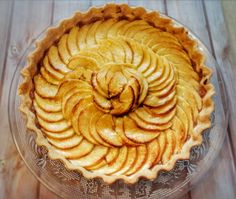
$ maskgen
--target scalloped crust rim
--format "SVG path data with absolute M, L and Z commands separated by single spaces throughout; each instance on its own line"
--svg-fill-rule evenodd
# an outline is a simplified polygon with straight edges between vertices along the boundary
M 21 74 L 24 79 L 18 90 L 21 100 L 20 111 L 26 115 L 27 124 L 27 128 L 36 133 L 36 141 L 37 145 L 46 147 L 48 151 L 48 156 L 52 159 L 57 159 L 63 162 L 63 163 L 68 170 L 76 170 L 82 173 L 84 177 L 89 179 L 96 178 L 102 178 L 106 183 L 110 184 L 121 178 L 126 183 L 131 184 L 137 182 L 141 176 L 142 177 L 152 180 L 156 178 L 159 172 L 163 170 L 168 171 L 172 169 L 175 165 L 177 160 L 184 159 L 189 159 L 191 148 L 202 143 L 202 132 L 211 126 L 210 116 L 214 109 L 214 104 L 212 97 L 214 94 L 214 87 L 209 81 L 212 71 L 204 65 L 204 56 L 198 49 L 197 42 L 190 38 L 186 29 L 182 27 L 174 27 L 172 20 L 161 16 L 158 12 L 147 12 L 144 8 L 140 7 L 132 8 L 125 4 L 118 5 L 116 4 L 108 4 L 103 7 L 96 8 L 94 7 L 83 13 L 79 12 L 75 13 L 73 17 L 64 20 L 56 27 L 49 28 L 46 32 L 44 38 L 36 43 L 36 48 L 28 57 L 28 64 L 22 69 Z M 31 92 L 34 88 L 33 79 L 38 70 L 37 65 L 43 57 L 46 50 L 54 43 L 66 32 L 74 26 L 86 24 L 100 20 L 109 18 L 126 19 L 131 21 L 137 19 L 143 19 L 153 26 L 173 34 L 182 44 L 192 61 L 192 64 L 195 70 L 201 77 L 200 85 L 206 90 L 206 93 L 202 99 L 203 107 L 199 114 L 196 125 L 193 130 L 193 134 L 184 145 L 180 153 L 173 155 L 171 159 L 164 165 L 156 165 L 150 169 L 143 169 L 130 176 L 121 175 L 117 176 L 111 176 L 88 171 L 82 167 L 74 166 L 66 159 L 62 155 L 58 154 L 48 142 L 39 128 L 37 127 L 35 114 L 31 110 L 32 103 Z

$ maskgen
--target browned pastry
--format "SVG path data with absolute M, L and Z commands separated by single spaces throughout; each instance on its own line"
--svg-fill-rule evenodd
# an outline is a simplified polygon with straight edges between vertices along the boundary
M 175 27 L 170 19 L 164 18 L 156 12 L 147 12 L 141 7 L 131 8 L 127 5 L 109 4 L 101 8 L 92 8 L 86 13 L 76 13 L 72 18 L 62 21 L 59 26 L 48 30 L 44 39 L 37 43 L 36 49 L 29 57 L 28 65 L 21 71 L 25 81 L 18 87 L 22 97 L 21 110 L 27 117 L 27 127 L 37 133 L 37 144 L 46 146 L 50 158 L 61 160 L 69 170 L 77 170 L 88 178 L 102 177 L 106 183 L 111 183 L 118 179 L 122 179 L 128 183 L 135 183 L 141 175 L 151 180 L 155 178 L 160 170 L 171 170 L 178 159 L 189 159 L 191 147 L 202 143 L 202 131 L 211 126 L 210 116 L 214 108 L 212 97 L 214 89 L 209 80 L 211 72 L 204 64 L 204 58 L 197 48 L 197 43 L 188 36 L 188 31 L 181 27 Z

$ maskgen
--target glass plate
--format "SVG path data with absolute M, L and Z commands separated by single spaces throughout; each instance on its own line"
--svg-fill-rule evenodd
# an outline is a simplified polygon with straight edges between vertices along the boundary
M 18 64 L 13 77 L 9 94 L 8 106 L 9 120 L 11 132 L 16 146 L 24 162 L 37 179 L 49 189 L 61 197 L 66 198 L 117 198 L 164 198 L 166 197 L 171 198 L 180 196 L 190 190 L 202 177 L 206 173 L 213 163 L 222 146 L 224 138 L 226 133 L 228 117 L 228 108 L 226 92 L 220 69 L 214 58 L 204 44 L 189 30 L 190 36 L 198 41 L 200 51 L 206 56 L 206 65 L 213 70 L 213 74 L 211 81 L 214 85 L 216 92 L 213 98 L 215 105 L 215 110 L 211 117 L 212 123 L 212 127 L 203 133 L 203 143 L 199 146 L 193 147 L 191 151 L 191 156 L 189 160 L 178 160 L 173 170 L 166 172 L 161 172 L 155 180 L 151 181 L 144 179 L 140 179 L 136 184 L 128 185 L 119 180 L 111 185 L 107 185 L 100 179 L 87 180 L 78 172 L 66 170 L 62 163 L 56 160 L 52 160 L 48 158 L 47 151 L 44 147 L 38 147 L 35 142 L 35 134 L 26 129 L 26 121 L 24 116 L 19 110 L 20 98 L 17 94 L 18 85 L 23 81 L 20 73 L 21 69 L 26 65 L 28 55 L 35 48 L 34 44 L 35 40 L 29 45 Z M 175 26 L 184 26 L 173 18 L 171 18 L 174 22 Z M 40 40 L 44 37 L 45 30 L 35 39 Z M 163 17 L 170 18 L 164 14 Z

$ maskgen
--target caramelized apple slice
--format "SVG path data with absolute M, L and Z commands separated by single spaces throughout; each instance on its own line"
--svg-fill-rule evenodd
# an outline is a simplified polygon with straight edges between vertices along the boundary
M 143 21 L 141 25 L 141 23 L 139 24 L 134 25 L 130 27 L 126 30 L 124 34 L 126 37 L 127 38 L 133 38 L 131 39 L 135 38 L 136 34 L 143 31 L 144 30 L 149 29 L 151 27 L 148 23 L 144 24 Z
M 100 162 L 102 158 L 104 158 L 107 153 L 108 149 L 107 147 L 99 146 L 95 146 L 94 148 L 89 154 L 78 159 L 74 159 L 72 160 L 71 158 L 70 162 L 74 165 L 78 166 L 87 167 L 91 166 L 97 163 L 99 163 L 99 160 Z
M 157 62 L 157 57 L 151 50 L 147 51 L 150 53 L 150 63 L 146 71 L 143 72 L 143 76 L 146 77 L 151 76 L 149 75 L 153 74 L 157 67 L 158 61 Z
M 44 120 L 50 122 L 55 122 L 59 121 L 63 119 L 63 115 L 61 111 L 59 112 L 47 112 L 40 107 L 34 99 L 33 104 L 36 111 L 36 114 Z
M 97 64 L 96 60 L 95 60 L 92 58 L 81 55 L 79 55 L 72 57 L 69 61 L 68 68 L 69 68 L 73 70 L 79 67 L 84 67 L 82 68 L 93 70 L 91 71 L 97 70 L 98 67 Z
M 43 64 L 45 68 L 48 72 L 49 73 L 51 73 L 49 74 L 55 78 L 55 79 L 60 80 L 64 77 L 64 74 L 57 70 L 58 69 L 53 68 L 49 62 L 48 56 L 46 55 L 43 60 Z
M 145 145 L 141 145 L 137 147 L 137 153 L 136 157 L 137 157 L 133 165 L 125 174 L 127 175 L 131 175 L 137 172 L 144 164 L 146 160 L 147 154 L 147 149 Z
M 117 117 L 115 121 L 116 126 L 115 124 L 116 129 L 115 129 L 117 133 L 126 144 L 130 146 L 138 146 L 139 144 L 135 142 L 134 142 L 126 137 L 125 133 L 124 133 L 123 118 L 124 117 Z
M 149 49 L 144 46 L 142 46 L 143 54 L 143 58 L 141 62 L 138 66 L 137 70 L 141 73 L 144 73 L 148 68 L 150 64 L 151 60 L 151 55 L 150 57 L 151 51 Z
M 165 164 L 169 161 L 174 153 L 176 145 L 176 141 L 175 134 L 172 132 L 174 131 L 168 130 L 164 133 L 166 133 L 167 143 L 166 148 L 163 154 L 162 159 L 162 163 Z
M 58 51 L 60 56 L 62 60 L 65 64 L 68 64 L 69 60 L 71 56 L 68 50 L 67 45 L 68 34 L 64 34 L 61 38 L 59 42 L 58 43 Z
M 126 35 L 126 33 L 129 29 L 133 30 L 134 27 L 139 26 L 137 27 L 146 26 L 148 23 L 146 21 L 142 20 L 134 20 L 134 21 L 127 23 L 125 23 L 122 27 L 121 25 L 117 33 L 119 35 Z
M 109 30 L 113 29 L 116 24 L 117 20 L 112 18 L 113 19 L 110 19 L 106 20 L 99 25 L 96 30 L 95 38 L 97 43 L 100 41 L 98 40 L 104 39 L 108 37 L 107 34 Z M 112 36 L 114 36 L 113 34 Z
M 156 138 L 160 133 L 161 132 L 155 131 L 149 131 L 141 129 L 137 126 L 133 120 L 126 116 L 124 118 L 124 130 L 125 134 L 128 138 L 134 142 L 139 143 L 145 143 L 150 141 Z
M 52 46 L 49 48 L 48 55 L 49 61 L 52 66 L 57 70 L 59 71 L 63 74 L 64 74 L 71 71 L 70 70 L 70 69 L 66 67 L 66 66 L 62 61 L 59 55 L 58 50 L 56 46 Z
M 112 163 L 116 160 L 118 156 L 120 151 L 119 148 L 113 147 L 111 148 L 109 148 L 109 150 L 105 158 L 106 162 L 108 163 L 106 164 L 111 164 Z
M 143 51 L 140 45 L 137 44 L 137 42 L 131 39 L 127 39 L 127 43 L 130 47 L 133 53 L 133 55 L 132 64 L 137 67 L 138 66 L 140 65 L 143 58 Z
M 93 92 L 93 99 L 96 105 L 100 107 L 102 109 L 108 110 L 108 111 L 112 109 L 112 106 L 111 101 L 106 98 L 98 93 L 95 89 Z
M 78 119 L 78 125 L 80 133 L 89 141 L 94 144 L 100 145 L 99 144 L 90 134 L 90 118 L 98 111 L 96 107 L 92 104 L 91 104 L 81 111 L 81 112 Z
M 161 160 L 164 152 L 167 146 L 166 147 L 167 143 L 167 140 L 165 132 L 164 132 L 160 134 L 157 139 L 157 142 L 159 146 L 158 154 L 156 159 L 153 165 L 154 166 L 157 164 L 161 164 Z
M 99 75 L 94 73 L 92 74 L 91 81 L 92 86 L 94 90 L 95 90 L 104 97 L 106 98 L 108 94 L 107 91 L 107 89 L 103 89 L 101 88 L 106 88 L 107 86 L 106 84 L 106 87 L 102 87 L 100 86 L 102 82 L 104 84 L 105 81 L 106 83 L 105 78 L 105 74 L 106 76 L 105 70 L 104 73 L 101 73 L 100 71 Z M 100 82 L 100 85 L 97 83 Z M 104 76 L 101 76 L 102 75 Z
M 42 76 L 45 80 L 51 84 L 56 85 L 57 85 L 61 82 L 59 80 L 55 78 L 42 66 L 40 68 L 40 72 Z
M 101 25 L 102 21 L 96 21 L 90 28 L 87 34 L 86 41 L 87 45 L 91 47 L 97 43 L 96 38 L 95 40 L 95 35 L 99 26 Z
M 50 98 L 55 96 L 58 90 L 58 86 L 56 85 L 51 84 L 44 79 L 40 74 L 39 74 L 34 77 L 35 87 L 36 92 L 43 97 Z
M 121 20 L 121 21 L 114 20 L 114 21 L 111 27 L 106 29 L 108 30 L 107 33 L 107 37 L 110 38 L 114 37 L 119 35 L 119 32 L 122 27 L 123 27 L 127 24 L 129 24 L 129 21 L 125 20 Z
M 53 99 L 43 98 L 35 92 L 34 91 L 35 100 L 40 107 L 41 108 L 45 111 L 50 112 L 58 112 L 62 110 L 61 103 L 61 99 Z
M 78 146 L 77 146 L 73 148 L 68 149 L 64 150 L 66 149 L 61 149 L 55 148 L 54 150 L 66 158 L 70 158 L 72 159 L 79 158 L 88 154 L 93 150 L 94 146 L 94 145 L 90 143 L 85 139 L 83 139 Z
M 77 45 L 81 51 L 82 50 L 85 49 L 87 47 L 86 38 L 89 30 L 92 25 L 93 24 L 87 24 L 83 25 L 80 29 L 80 30 L 77 35 Z
M 73 56 L 77 54 L 78 54 L 79 50 L 77 44 L 77 37 L 79 29 L 76 25 L 75 27 L 73 27 L 70 31 L 68 35 L 67 42 L 68 49 L 71 55 Z
M 124 164 L 120 169 L 120 170 L 116 172 L 116 175 L 121 175 L 125 173 L 134 166 L 134 165 L 137 155 L 136 147 L 129 147 L 128 150 L 127 158 Z
M 183 110 L 179 105 L 177 105 L 176 110 L 176 115 L 183 125 L 184 127 L 184 131 L 187 137 L 189 130 L 189 125 L 188 118 L 186 114 Z
M 125 146 L 124 146 L 120 148 L 118 157 L 115 159 L 117 160 L 112 163 L 113 164 L 107 165 L 97 170 L 96 171 L 96 172 L 101 173 L 108 174 L 106 175 L 113 174 L 113 172 L 115 176 L 115 171 L 116 172 L 120 170 L 120 169 L 124 164 L 127 158 L 128 150 L 129 149 Z
M 71 137 L 75 134 L 74 130 L 71 128 L 68 129 L 64 131 L 59 133 L 51 132 L 44 130 L 42 131 L 49 137 L 55 139 L 60 139 L 58 140 L 63 139 L 65 139 Z
M 94 48 L 84 50 L 79 52 L 79 55 L 86 56 L 84 57 L 89 57 L 95 60 L 96 60 L 97 64 L 98 67 L 100 68 L 104 65 L 105 61 L 103 57 L 98 53 L 97 52 L 98 47 L 94 47 Z
M 96 170 L 100 168 L 105 166 L 107 164 L 105 160 L 103 159 L 101 160 L 97 163 L 91 166 L 87 167 L 84 167 L 88 170 Z
M 70 122 L 66 121 L 67 120 L 63 120 L 56 122 L 48 122 L 44 120 L 38 116 L 37 118 L 39 122 L 39 123 L 43 129 L 44 129 L 51 132 L 61 132 L 66 130 L 70 128 L 71 125 Z
M 79 136 L 75 134 L 73 136 L 68 138 L 62 139 L 57 139 L 48 137 L 47 140 L 54 146 L 60 149 L 69 149 L 74 147 L 78 145 L 79 145 L 83 138 L 82 136 Z
M 103 140 L 108 143 L 114 146 L 122 146 L 123 143 L 121 139 L 117 134 L 114 129 L 114 123 L 111 115 L 109 114 L 105 114 L 97 121 L 96 125 L 97 124 L 96 128 L 98 133 Z

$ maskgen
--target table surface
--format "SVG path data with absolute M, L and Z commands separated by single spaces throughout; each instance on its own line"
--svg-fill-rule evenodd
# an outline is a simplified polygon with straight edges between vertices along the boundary
M 7 98 L 13 73 L 19 60 L 29 43 L 43 30 L 48 26 L 55 23 L 61 19 L 71 16 L 77 10 L 87 10 L 90 6 L 97 5 L 103 5 L 106 1 L 95 0 L 79 1 L 48 1 L 8 1 L 0 0 L 0 45 L 1 49 L 0 58 L 0 147 L 0 198 L 29 198 L 33 199 L 42 198 L 48 198 L 52 199 L 57 197 L 41 184 L 35 178 L 26 167 L 17 152 L 11 137 L 7 116 L 7 107 L 8 103 Z M 228 93 L 228 98 L 230 105 L 230 115 L 228 131 L 224 144 L 218 158 L 206 177 L 202 181 L 183 197 L 187 199 L 208 198 L 206 199 L 221 198 L 236 198 L 236 172 L 235 168 L 236 164 L 236 122 L 233 121 L 236 116 L 236 105 L 233 100 L 236 99 L 236 45 L 232 45 L 236 42 L 236 1 L 223 0 L 223 1 L 211 0 L 213 1 L 195 0 L 170 1 L 164 0 L 156 1 L 152 0 L 140 1 L 115 1 L 118 3 L 128 3 L 132 5 L 139 5 L 151 9 L 157 10 L 177 19 L 192 30 L 203 41 L 219 63 L 224 76 Z

